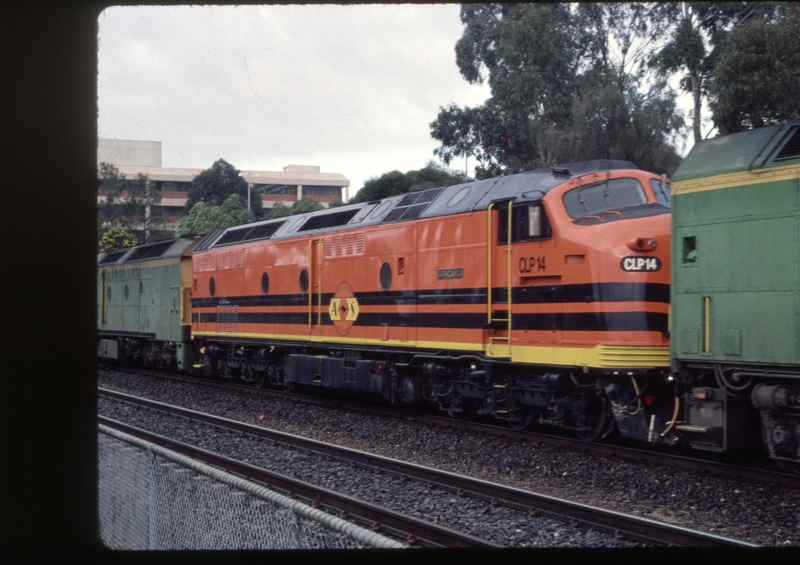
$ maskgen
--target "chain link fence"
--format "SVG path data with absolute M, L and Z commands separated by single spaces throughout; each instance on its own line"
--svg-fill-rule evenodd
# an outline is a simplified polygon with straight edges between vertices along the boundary
M 99 443 L 99 506 L 101 539 L 110 549 L 268 549 L 399 548 L 406 547 L 401 543 L 212 467 L 100 424 Z

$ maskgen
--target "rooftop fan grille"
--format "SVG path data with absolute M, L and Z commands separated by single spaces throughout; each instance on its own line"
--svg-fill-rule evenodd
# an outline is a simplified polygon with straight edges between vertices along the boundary
M 782 161 L 800 157 L 800 128 L 794 126 L 787 135 L 788 141 L 783 146 L 779 152 L 773 160 L 774 161 Z

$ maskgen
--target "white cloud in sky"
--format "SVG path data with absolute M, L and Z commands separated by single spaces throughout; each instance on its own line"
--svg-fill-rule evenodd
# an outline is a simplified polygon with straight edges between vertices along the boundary
M 323 172 L 338 172 L 351 179 L 351 196 L 368 179 L 396 169 L 403 172 L 424 167 L 438 143 L 430 137 L 429 123 L 435 119 L 440 106 L 454 102 L 462 106 L 480 106 L 490 94 L 488 87 L 469 85 L 457 72 L 454 47 L 463 30 L 457 5 L 407 5 L 355 5 L 111 7 L 99 16 L 98 89 L 98 134 L 100 138 L 162 141 L 163 166 L 206 168 L 221 157 L 240 169 L 279 170 L 289 164 L 320 165 Z

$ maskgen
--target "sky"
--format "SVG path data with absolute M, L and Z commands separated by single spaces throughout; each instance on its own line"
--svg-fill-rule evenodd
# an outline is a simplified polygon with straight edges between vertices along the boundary
M 197 6 L 135 6 L 106 8 L 98 17 L 98 138 L 162 142 L 162 167 L 207 168 L 221 157 L 240 170 L 282 171 L 289 164 L 321 166 L 321 172 L 340 173 L 351 180 L 350 197 L 368 180 L 396 169 L 402 172 L 423 168 L 429 160 L 438 161 L 432 151 L 440 144 L 430 137 L 430 125 L 443 105 L 479 106 L 491 95 L 487 86 L 471 85 L 460 76 L 455 61 L 455 45 L 462 33 L 458 4 L 418 5 Z M 471 173 L 475 164 L 461 159 L 450 166 Z

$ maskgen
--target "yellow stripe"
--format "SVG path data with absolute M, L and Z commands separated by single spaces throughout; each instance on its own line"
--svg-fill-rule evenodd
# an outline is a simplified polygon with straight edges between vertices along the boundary
M 671 189 L 672 195 L 676 195 L 742 186 L 753 184 L 791 180 L 797 178 L 800 168 L 797 164 L 767 169 L 760 169 L 756 171 L 733 173 L 683 181 L 672 182 Z
M 599 345 L 592 348 L 559 347 L 517 346 L 512 347 L 513 361 L 522 363 L 585 367 L 590 368 L 644 368 L 669 367 L 669 346 L 621 346 Z
M 510 361 L 517 363 L 595 368 L 652 368 L 669 366 L 669 346 L 628 346 L 600 345 L 584 348 L 576 347 L 519 346 L 511 346 L 512 355 Z M 489 350 L 479 343 L 461 343 L 426 341 L 405 342 L 397 340 L 368 339 L 364 340 L 330 336 L 325 338 L 325 342 L 340 345 L 371 345 L 385 347 L 413 347 L 421 349 L 464 351 L 483 353 L 491 357 Z M 286 334 L 272 334 L 193 332 L 193 336 L 204 337 L 243 338 L 282 341 L 286 341 Z M 304 341 L 303 337 L 299 336 L 292 341 Z M 495 357 L 506 358 L 502 354 Z M 502 348 L 507 352 L 507 345 Z

